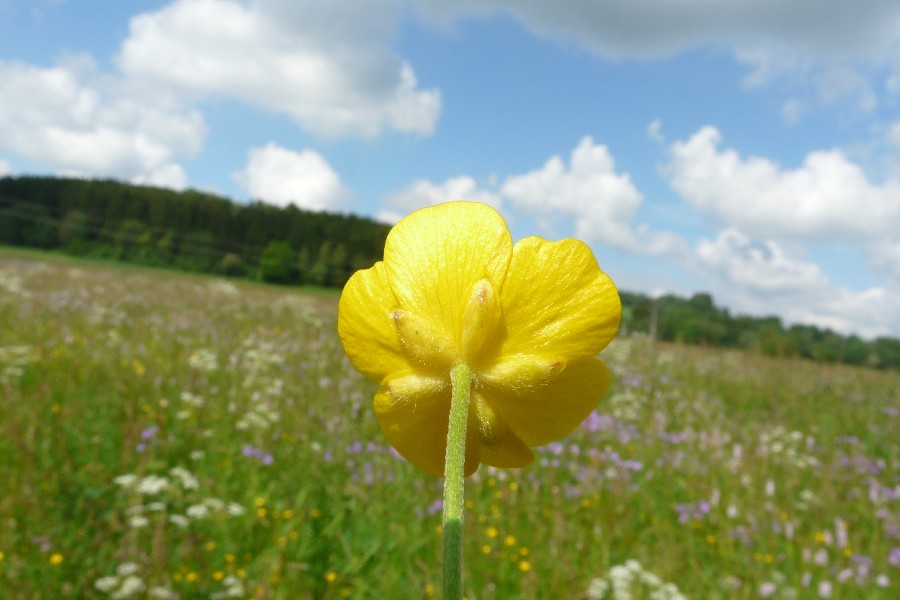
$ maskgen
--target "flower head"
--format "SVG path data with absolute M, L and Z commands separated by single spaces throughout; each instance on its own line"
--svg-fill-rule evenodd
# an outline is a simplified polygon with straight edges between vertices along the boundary
M 525 238 L 514 245 L 502 216 L 486 205 L 468 202 L 453 202 L 419 210 L 402 219 L 388 234 L 383 261 L 354 274 L 345 287 L 339 303 L 338 330 L 346 354 L 359 371 L 382 386 L 374 400 L 376 417 L 389 441 L 402 456 L 424 470 L 439 476 L 443 475 L 450 403 L 450 368 L 463 362 L 473 371 L 466 445 L 465 474 L 470 475 L 482 463 L 499 467 L 523 467 L 534 461 L 531 449 L 568 435 L 593 409 L 608 387 L 610 375 L 597 355 L 618 332 L 622 305 L 613 282 L 601 271 L 588 245 L 572 238 L 553 243 L 538 237 Z

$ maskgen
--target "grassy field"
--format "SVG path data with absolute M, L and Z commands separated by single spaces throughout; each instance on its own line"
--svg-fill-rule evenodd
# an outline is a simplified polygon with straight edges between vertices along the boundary
M 343 356 L 335 331 L 337 293 L 283 289 L 221 279 L 98 264 L 0 248 L 0 597 L 15 599 L 99 598 L 424 598 L 440 596 L 440 481 L 415 469 L 391 452 L 370 408 L 375 386 L 358 375 Z M 603 354 L 615 373 L 612 390 L 586 422 L 568 438 L 538 450 L 536 465 L 518 472 L 482 468 L 466 485 L 465 582 L 468 600 L 544 598 L 606 599 L 643 598 L 900 598 L 900 375 L 706 349 L 657 344 L 623 337 Z

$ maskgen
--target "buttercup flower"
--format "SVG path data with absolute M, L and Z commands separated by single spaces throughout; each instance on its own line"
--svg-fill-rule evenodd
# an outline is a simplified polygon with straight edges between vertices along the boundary
M 534 460 L 531 449 L 566 436 L 591 412 L 609 385 L 610 373 L 597 356 L 618 331 L 622 307 L 614 283 L 601 271 L 588 245 L 572 238 L 554 242 L 531 236 L 514 244 L 502 216 L 486 205 L 468 202 L 452 202 L 416 211 L 400 221 L 387 236 L 383 261 L 354 274 L 345 286 L 339 303 L 338 332 L 348 358 L 359 371 L 382 386 L 374 400 L 376 418 L 393 447 L 410 462 L 434 475 L 443 476 L 451 394 L 450 369 L 464 362 L 473 372 L 466 437 L 465 475 L 471 475 L 481 463 L 501 467 L 524 467 Z

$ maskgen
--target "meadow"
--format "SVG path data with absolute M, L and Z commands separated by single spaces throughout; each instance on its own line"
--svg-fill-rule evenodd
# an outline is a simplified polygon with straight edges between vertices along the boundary
M 415 469 L 391 451 L 370 408 L 376 386 L 362 378 L 344 357 L 335 329 L 338 292 L 265 286 L 248 282 L 82 261 L 0 248 L 0 597 L 14 599 L 92 598 L 396 599 L 440 597 L 440 480 Z M 522 470 L 481 469 L 466 482 L 464 583 L 467 599 L 786 598 L 889 599 L 900 595 L 900 374 L 655 342 L 621 335 L 602 355 L 615 374 L 610 392 L 580 428 L 560 442 L 538 449 L 536 464 Z

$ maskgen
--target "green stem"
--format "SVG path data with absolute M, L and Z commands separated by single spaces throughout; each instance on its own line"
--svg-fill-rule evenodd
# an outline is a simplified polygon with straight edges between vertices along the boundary
M 444 600 L 460 600 L 462 591 L 462 520 L 464 505 L 464 475 L 467 422 L 471 383 L 471 370 L 466 364 L 458 364 L 452 368 L 450 375 L 452 391 L 445 464 L 444 498 L 443 506 L 444 576 Z

